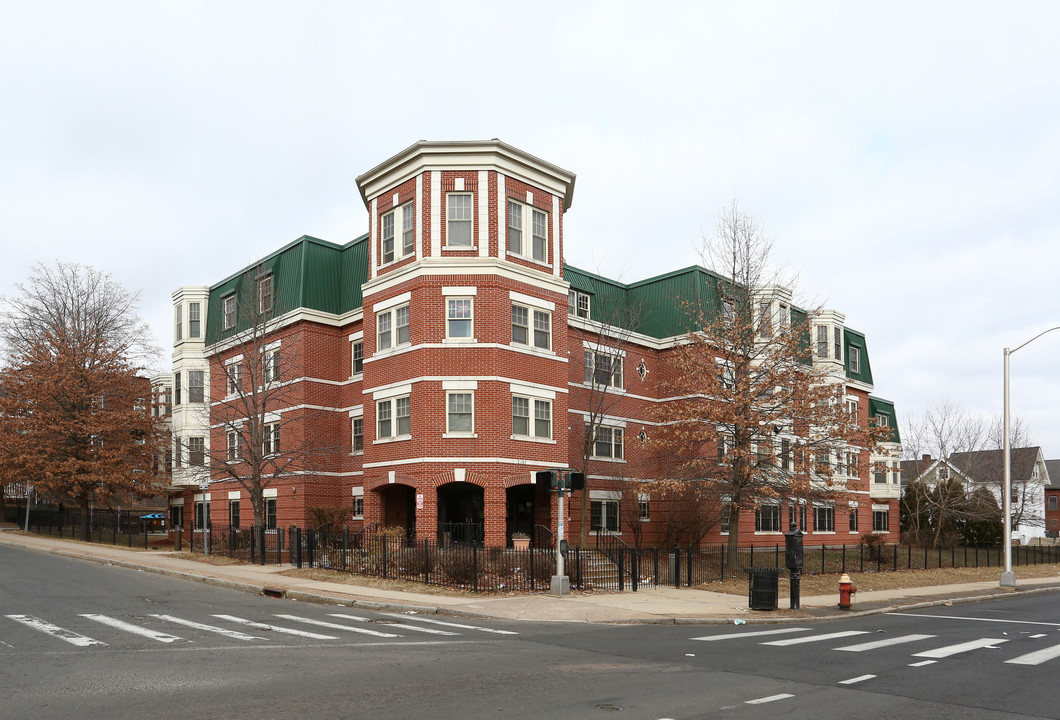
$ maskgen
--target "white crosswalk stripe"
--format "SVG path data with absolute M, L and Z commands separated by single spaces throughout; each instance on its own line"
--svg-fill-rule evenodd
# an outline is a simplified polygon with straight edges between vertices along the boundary
M 933 638 L 936 635 L 922 634 L 911 634 L 909 635 L 901 636 L 870 642 L 835 648 L 832 649 L 839 651 L 854 652 L 861 652 Z
M 165 614 L 155 614 L 150 616 L 169 622 L 185 626 L 191 628 L 217 634 L 234 639 L 241 640 L 264 640 L 265 638 L 246 634 L 246 633 L 217 626 L 205 624 Z
M 690 639 L 698 641 L 715 641 L 742 638 L 768 636 L 798 632 L 808 631 L 810 628 L 787 628 L 759 631 L 750 631 L 724 634 L 720 635 L 696 637 Z
M 382 615 L 390 617 L 400 618 L 407 621 L 419 622 L 463 629 L 506 635 L 517 635 L 517 632 L 478 626 L 448 622 L 417 616 L 394 613 L 381 613 Z
M 762 645 L 777 646 L 786 646 L 823 641 L 858 635 L 867 634 L 867 631 L 844 631 L 804 637 L 791 638 L 761 643 Z
M 326 628 L 370 635 L 378 637 L 393 638 L 401 637 L 400 635 L 372 630 L 364 628 L 353 627 L 346 625 L 296 616 L 283 614 L 276 614 L 278 618 L 300 622 Z
M 420 627 L 406 623 L 401 625 L 401 630 L 408 630 L 418 632 L 449 636 L 456 636 L 460 634 L 458 633 L 431 628 Z M 369 618 L 339 613 L 329 613 L 330 616 L 338 618 L 363 622 L 368 622 Z
M 37 617 L 26 615 L 7 615 L 6 617 L 33 629 L 42 632 L 79 647 L 100 646 L 106 646 L 107 643 L 52 624 Z
M 81 614 L 81 616 L 119 630 L 145 637 L 161 642 L 168 643 L 179 641 L 184 638 L 153 630 L 104 615 L 90 614 Z
M 938 659 L 947 657 L 969 651 L 998 645 L 1007 642 L 1007 639 L 985 638 L 980 638 L 975 640 L 925 651 L 919 653 L 915 653 L 912 657 L 920 657 Z
M 337 636 L 327 635 L 278 626 L 253 621 L 235 616 L 223 614 L 215 614 L 214 617 L 248 626 L 255 629 L 293 635 L 315 639 L 324 639 L 333 640 L 338 639 Z
M 1060 645 L 1056 645 L 1042 649 L 1004 661 L 1009 664 L 1028 665 L 1037 665 L 1056 658 L 1060 656 Z

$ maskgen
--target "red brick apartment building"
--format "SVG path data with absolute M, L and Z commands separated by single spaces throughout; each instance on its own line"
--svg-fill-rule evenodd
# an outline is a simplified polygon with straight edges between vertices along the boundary
M 268 410 L 277 421 L 266 440 L 282 452 L 295 448 L 320 450 L 289 466 L 265 489 L 266 527 L 307 526 L 307 508 L 342 505 L 353 507 L 352 531 L 366 526 L 401 526 L 420 539 L 458 535 L 491 546 L 506 544 L 513 533 L 557 528 L 557 497 L 534 479 L 538 469 L 583 467 L 583 441 L 595 380 L 603 376 L 610 402 L 597 432 L 588 469 L 591 532 L 627 532 L 629 522 L 640 523 L 646 544 L 657 540 L 660 511 L 647 494 L 628 494 L 656 422 L 649 409 L 665 402 L 660 386 L 668 352 L 686 333 L 675 301 L 718 279 L 698 266 L 626 285 L 564 265 L 563 217 L 573 201 L 574 174 L 497 140 L 479 142 L 417 142 L 356 179 L 370 218 L 368 233 L 343 246 L 304 236 L 212 286 L 184 286 L 175 292 L 174 372 L 155 378 L 157 393 L 173 395 L 174 470 L 171 502 L 173 522 L 188 531 L 202 527 L 204 506 L 214 524 L 252 524 L 248 492 L 216 469 L 217 448 L 228 448 L 230 461 L 239 464 L 239 442 L 226 431 L 233 417 L 221 417 L 232 398 L 231 367 L 252 352 L 282 356 L 283 402 Z M 851 543 L 866 531 L 897 539 L 899 471 L 879 472 L 879 459 L 866 452 L 845 480 L 846 495 L 799 513 L 808 544 Z M 818 362 L 830 364 L 847 389 L 847 402 L 866 423 L 871 417 L 895 427 L 892 449 L 899 447 L 893 404 L 875 396 L 864 335 L 844 326 L 844 315 L 828 310 L 814 319 Z M 780 524 L 745 511 L 740 538 L 760 546 L 783 542 Z M 263 343 L 252 351 L 242 310 L 251 306 L 276 312 Z M 616 326 L 611 309 L 634 300 L 648 308 L 632 328 Z M 581 511 L 577 496 L 568 498 L 567 537 L 579 537 Z M 722 526 L 705 540 L 720 543 Z M 638 510 L 619 509 L 633 497 Z

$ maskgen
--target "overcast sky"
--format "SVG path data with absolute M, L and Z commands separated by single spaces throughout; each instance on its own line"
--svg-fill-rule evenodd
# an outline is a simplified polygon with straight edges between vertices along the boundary
M 417 140 L 500 139 L 577 174 L 573 205 L 564 218 L 567 262 L 627 283 L 697 263 L 703 234 L 712 230 L 720 207 L 735 198 L 773 233 L 778 260 L 798 272 L 802 297 L 846 313 L 847 325 L 866 334 L 877 396 L 895 401 L 901 423 L 943 396 L 970 412 L 1001 416 L 1003 352 L 1060 323 L 1055 280 L 1060 274 L 1060 92 L 1059 4 L 1052 2 L 815 3 L 811 2 L 403 2 L 399 4 L 346 2 L 52 2 L 6 3 L 0 23 L 0 218 L 4 250 L 0 294 L 10 294 L 34 264 L 58 259 L 93 264 L 142 294 L 142 311 L 163 347 L 171 341 L 171 291 L 182 284 L 211 284 L 305 233 L 341 244 L 367 231 L 367 215 L 354 178 Z M 1012 407 L 1050 458 L 1060 457 L 1059 331 L 1012 355 Z

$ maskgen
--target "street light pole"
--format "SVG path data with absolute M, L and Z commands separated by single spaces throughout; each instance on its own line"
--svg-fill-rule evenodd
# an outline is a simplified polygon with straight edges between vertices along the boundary
M 1060 330 L 1060 325 L 1045 330 L 1013 349 L 1003 348 L 1004 360 L 1003 364 L 1004 380 L 1003 413 L 1003 478 L 1002 495 L 1003 525 L 1004 568 L 1000 578 L 1000 587 L 1014 589 L 1016 585 L 1012 565 L 1011 538 L 1012 529 L 1011 522 L 1011 474 L 1010 465 L 1011 451 L 1010 428 L 1010 360 L 1010 355 L 1044 335 L 1055 330 Z

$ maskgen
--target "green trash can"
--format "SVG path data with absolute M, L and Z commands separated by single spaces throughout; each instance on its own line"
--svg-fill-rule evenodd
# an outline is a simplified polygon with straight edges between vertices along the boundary
M 744 569 L 749 579 L 749 609 L 756 610 L 776 610 L 778 606 L 779 590 L 779 576 L 784 570 L 780 568 L 772 568 L 752 567 Z

